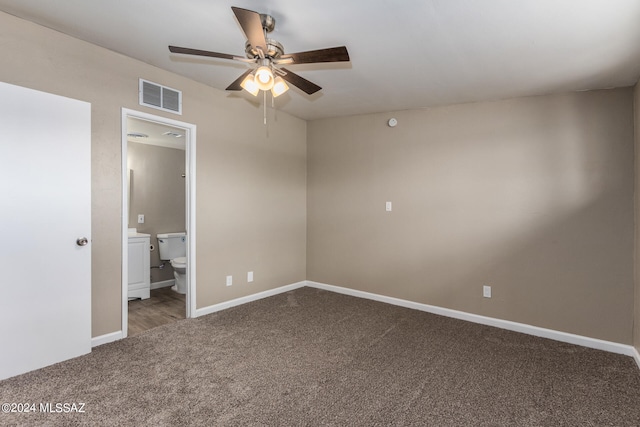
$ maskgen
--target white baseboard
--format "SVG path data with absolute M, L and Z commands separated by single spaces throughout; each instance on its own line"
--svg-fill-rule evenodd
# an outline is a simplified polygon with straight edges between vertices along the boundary
M 305 286 L 372 300 L 444 316 L 527 334 L 614 353 L 633 357 L 640 370 L 640 354 L 637 349 L 632 346 L 539 327 L 445 308 L 410 301 L 357 290 L 331 285 L 310 281 L 303 281 L 235 299 L 195 310 L 195 318 L 261 299 L 300 288 Z M 93 347 L 122 339 L 122 331 L 118 331 L 92 338 L 91 343 Z
M 175 279 L 170 279 L 172 280 L 167 280 L 158 282 L 154 282 L 150 284 L 150 288 L 151 290 L 163 288 L 173 286 L 175 283 Z
M 307 282 L 303 281 L 269 290 L 221 303 L 195 310 L 195 317 L 197 317 L 212 313 L 243 304 L 303 287 L 307 285 Z M 92 338 L 90 346 L 94 347 L 118 340 L 123 338 L 122 330 Z M 174 286 L 175 280 L 169 280 L 167 281 L 151 283 L 151 289 L 156 289 L 169 286 Z
M 250 302 L 254 301 L 286 292 L 303 287 L 307 285 L 307 281 L 303 281 L 292 284 L 265 291 L 239 298 L 195 310 L 195 317 L 199 317 L 205 315 L 213 313 Z
M 122 339 L 123 337 L 122 330 L 114 332 L 95 337 L 91 339 L 91 348 L 101 345 Z
M 632 355 L 636 362 L 636 363 L 640 369 L 640 354 L 636 348 L 635 347 L 631 347 L 633 348 L 633 353 Z
M 395 298 L 352 289 L 335 286 L 306 280 L 306 286 L 386 303 L 467 321 L 550 339 L 591 348 L 634 357 L 640 368 L 640 356 L 633 346 L 587 337 L 500 319 L 493 318 L 455 310 Z

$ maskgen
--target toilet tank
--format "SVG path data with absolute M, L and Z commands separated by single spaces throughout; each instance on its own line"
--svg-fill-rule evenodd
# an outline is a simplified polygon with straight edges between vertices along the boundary
M 180 257 L 186 257 L 186 232 L 177 232 L 175 233 L 167 233 L 157 234 L 158 246 L 160 259 L 166 261 Z

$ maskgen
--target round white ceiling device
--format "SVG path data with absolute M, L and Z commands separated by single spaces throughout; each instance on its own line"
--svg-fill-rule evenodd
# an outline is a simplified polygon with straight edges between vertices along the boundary
M 390 118 L 388 121 L 388 126 L 393 127 L 395 127 L 396 126 L 398 122 L 396 118 Z

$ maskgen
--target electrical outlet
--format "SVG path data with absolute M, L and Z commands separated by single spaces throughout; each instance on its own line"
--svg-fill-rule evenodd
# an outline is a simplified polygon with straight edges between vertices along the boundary
M 247 273 L 247 282 L 249 283 L 253 282 L 254 278 L 254 276 L 253 271 L 251 271 Z
M 232 276 L 228 275 L 230 276 L 226 276 L 226 286 L 232 286 Z
M 483 288 L 483 297 L 487 298 L 491 298 L 492 294 L 491 286 L 484 285 Z
M 145 221 L 144 214 L 139 214 L 138 217 L 138 222 L 139 224 L 143 224 Z

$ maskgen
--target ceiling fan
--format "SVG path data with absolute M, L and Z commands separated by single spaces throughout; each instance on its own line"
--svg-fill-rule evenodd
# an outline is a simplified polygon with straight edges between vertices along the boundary
M 249 69 L 228 86 L 225 90 L 238 91 L 244 89 L 256 96 L 260 90 L 272 92 L 274 98 L 289 90 L 286 81 L 310 95 L 322 89 L 321 87 L 283 67 L 285 65 L 333 62 L 346 62 L 350 60 L 349 55 L 345 46 L 285 54 L 283 46 L 277 41 L 266 37 L 275 27 L 275 20 L 272 16 L 237 7 L 231 7 L 247 39 L 245 46 L 246 57 L 242 57 L 228 54 L 174 46 L 169 46 L 169 50 L 174 53 L 212 57 L 239 61 L 257 65 Z

